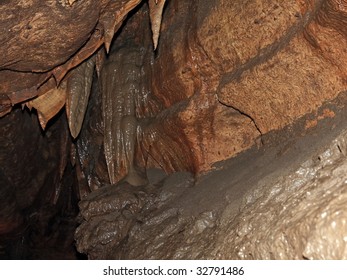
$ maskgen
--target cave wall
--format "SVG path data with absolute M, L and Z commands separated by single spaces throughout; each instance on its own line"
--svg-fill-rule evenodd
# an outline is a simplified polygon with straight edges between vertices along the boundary
M 332 100 L 346 90 L 346 74 L 345 55 L 346 38 L 344 29 L 346 16 L 343 6 L 333 1 L 291 1 L 284 3 L 277 1 L 234 1 L 230 2 L 214 1 L 207 3 L 203 1 L 169 1 L 163 22 L 161 42 L 154 67 L 153 92 L 157 96 L 162 99 L 166 107 L 174 106 L 179 108 L 175 116 L 178 128 L 187 139 L 193 154 L 195 169 L 201 171 L 210 169 L 213 163 L 232 157 L 260 141 L 261 136 L 273 130 L 280 129 L 291 124 L 307 113 L 315 112 L 326 100 Z M 325 117 L 332 116 L 334 112 L 328 112 Z

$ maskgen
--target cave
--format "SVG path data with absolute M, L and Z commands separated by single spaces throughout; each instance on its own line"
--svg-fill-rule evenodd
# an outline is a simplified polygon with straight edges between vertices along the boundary
M 249 0 L 245 1 L 159 0 L 12 0 L 0 4 L 1 41 L 0 68 L 0 259 L 132 259 L 347 259 L 347 14 L 347 0 Z

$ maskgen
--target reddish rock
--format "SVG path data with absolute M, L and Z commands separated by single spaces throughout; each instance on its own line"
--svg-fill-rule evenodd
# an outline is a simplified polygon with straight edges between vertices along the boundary
M 340 4 L 330 1 L 319 1 L 309 4 L 298 1 L 288 1 L 278 4 L 267 1 L 250 1 L 241 5 L 234 2 L 217 1 L 212 3 L 203 2 L 169 1 L 164 19 L 158 54 L 154 64 L 153 92 L 169 111 L 174 111 L 175 119 L 172 126 L 178 135 L 187 139 L 185 152 L 192 155 L 194 170 L 201 171 L 210 169 L 212 164 L 231 157 L 255 144 L 257 138 L 262 134 L 290 125 L 307 113 L 314 112 L 325 102 L 334 99 L 347 88 L 346 79 L 346 39 L 344 25 L 347 15 Z

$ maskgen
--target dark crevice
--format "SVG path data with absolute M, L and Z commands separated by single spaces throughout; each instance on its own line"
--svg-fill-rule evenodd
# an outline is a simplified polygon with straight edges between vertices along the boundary
M 260 141 L 261 145 L 264 145 L 263 138 L 262 140 L 263 133 L 253 117 L 245 112 L 229 104 L 224 103 L 220 100 L 217 98 L 219 102 L 223 105 L 233 109 L 238 112 L 242 115 L 250 119 L 253 124 L 258 132 L 259 132 L 260 137 Z

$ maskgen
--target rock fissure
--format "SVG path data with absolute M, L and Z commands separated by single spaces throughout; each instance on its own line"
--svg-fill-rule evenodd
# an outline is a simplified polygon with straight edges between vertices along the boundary
M 254 118 L 246 113 L 235 107 L 229 104 L 226 104 L 224 103 L 220 100 L 218 100 L 221 104 L 228 107 L 233 109 L 234 110 L 238 112 L 242 115 L 246 117 L 251 121 L 255 128 L 258 132 L 259 133 L 260 141 L 262 145 L 264 144 L 262 138 L 263 134 L 256 122 Z M 217 97 L 218 99 L 218 96 Z

